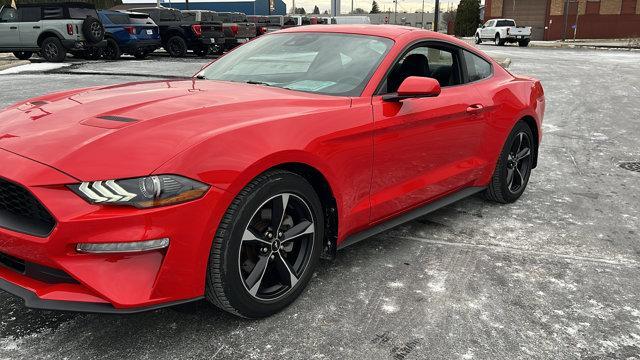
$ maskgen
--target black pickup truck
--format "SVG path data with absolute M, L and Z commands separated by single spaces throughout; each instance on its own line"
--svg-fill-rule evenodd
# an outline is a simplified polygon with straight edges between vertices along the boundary
M 223 22 L 224 29 L 227 33 L 226 44 L 226 49 L 231 49 L 239 45 L 247 42 L 257 36 L 256 24 L 248 21 L 247 17 L 244 13 L 232 12 L 218 12 L 217 15 L 219 19 Z M 231 36 L 228 36 L 230 32 Z
M 212 52 L 219 52 L 225 45 L 225 37 L 222 22 L 216 21 L 193 21 L 184 17 L 180 10 L 161 7 L 148 7 L 131 9 L 129 10 L 148 14 L 151 18 L 159 27 L 162 44 L 165 50 L 173 57 L 184 57 L 188 50 L 192 50 L 197 55 L 204 56 Z

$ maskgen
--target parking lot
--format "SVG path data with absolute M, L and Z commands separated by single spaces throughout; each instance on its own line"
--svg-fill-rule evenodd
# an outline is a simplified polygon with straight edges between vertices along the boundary
M 323 262 L 303 295 L 290 307 L 273 317 L 257 321 L 240 320 L 201 302 L 137 315 L 117 316 L 34 311 L 23 308 L 22 300 L 0 293 L 0 358 L 15 359 L 187 358 L 228 359 L 242 358 L 271 359 L 640 359 L 640 174 L 619 167 L 622 162 L 640 162 L 640 52 L 479 46 L 493 56 L 512 58 L 511 72 L 540 78 L 545 88 L 547 107 L 539 164 L 522 199 L 511 205 L 495 205 L 473 197 L 340 251 L 335 262 Z M 34 64 L 0 76 L 0 108 L 29 97 L 69 88 L 192 75 L 208 61 L 200 58 L 176 59 L 156 54 L 147 60 L 76 61 L 46 71 Z

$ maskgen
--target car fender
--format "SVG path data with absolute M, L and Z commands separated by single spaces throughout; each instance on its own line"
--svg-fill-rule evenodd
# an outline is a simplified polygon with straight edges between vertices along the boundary
M 49 28 L 44 31 L 38 36 L 37 43 L 38 46 L 41 46 L 44 39 L 49 37 L 54 36 L 61 40 L 65 39 L 63 35 L 57 30 L 55 29 Z

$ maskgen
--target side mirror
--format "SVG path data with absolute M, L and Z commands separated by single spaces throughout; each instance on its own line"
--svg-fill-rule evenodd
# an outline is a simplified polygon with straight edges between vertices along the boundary
M 405 99 L 415 98 L 436 97 L 441 93 L 441 88 L 439 83 L 436 79 L 425 77 L 410 76 L 403 81 L 399 87 L 397 92 L 389 94 L 383 95 L 382 99 L 385 101 L 394 102 L 398 102 Z

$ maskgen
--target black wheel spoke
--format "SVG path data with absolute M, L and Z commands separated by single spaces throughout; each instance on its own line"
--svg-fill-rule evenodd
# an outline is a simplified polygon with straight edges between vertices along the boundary
M 315 230 L 312 222 L 306 220 L 294 226 L 290 229 L 285 232 L 282 243 L 285 243 L 291 240 L 302 237 L 304 235 L 313 234 Z
M 271 253 L 264 256 L 260 256 L 258 261 L 249 275 L 246 280 L 249 290 L 251 295 L 255 296 L 259 290 L 263 279 L 268 267 Z
M 509 189 L 512 189 L 513 187 L 514 173 L 515 173 L 514 169 L 507 169 L 507 185 Z
M 271 225 L 274 232 L 278 234 L 281 226 L 284 219 L 289 200 L 289 194 L 283 194 L 277 197 L 272 200 L 272 204 Z
M 286 282 L 289 287 L 294 287 L 298 281 L 298 277 L 293 271 L 290 265 L 288 264 L 286 259 L 279 253 L 276 256 L 276 268 L 279 274 L 281 279 Z
M 516 161 L 520 161 L 530 155 L 530 148 L 526 147 L 525 148 L 519 151 L 516 155 L 515 159 Z

